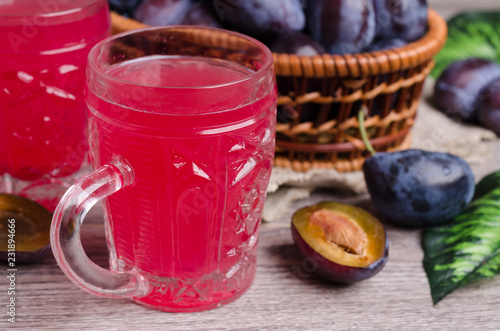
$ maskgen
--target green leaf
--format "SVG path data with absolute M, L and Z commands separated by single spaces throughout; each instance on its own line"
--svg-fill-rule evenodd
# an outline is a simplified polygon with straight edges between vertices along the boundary
M 452 291 L 483 278 L 492 277 L 500 273 L 500 185 L 490 190 L 474 201 L 461 213 L 450 222 L 442 226 L 425 230 L 423 237 L 424 255 L 424 267 L 429 281 L 433 303 L 437 303 Z M 498 180 L 500 174 L 494 173 L 488 178 Z
M 500 171 L 499 171 L 492 173 L 483 178 L 476 186 L 475 191 L 474 200 L 479 198 L 498 187 L 500 187 Z
M 477 57 L 496 62 L 500 64 L 500 12 L 491 11 L 485 12 L 470 11 L 456 15 L 448 21 L 448 37 L 445 46 L 435 57 L 436 65 L 430 74 L 436 79 L 443 70 L 453 62 L 462 59 L 473 57 Z

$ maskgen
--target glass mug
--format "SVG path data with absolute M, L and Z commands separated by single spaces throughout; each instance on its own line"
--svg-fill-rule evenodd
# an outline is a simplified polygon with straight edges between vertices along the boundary
M 94 172 L 80 180 L 66 192 L 55 211 L 51 231 L 51 243 L 55 257 L 61 268 L 74 283 L 90 293 L 107 297 L 128 297 L 145 306 L 169 312 L 203 311 L 233 301 L 250 287 L 256 271 L 256 253 L 260 219 L 274 156 L 277 92 L 271 52 L 261 43 L 247 36 L 219 29 L 174 26 L 145 29 L 114 36 L 100 43 L 90 52 L 87 79 L 86 99 L 89 111 L 89 146 Z M 98 201 L 103 201 L 107 240 L 110 256 L 110 270 L 101 269 L 88 259 L 80 243 L 80 226 L 87 211 Z
M 79 171 L 86 158 L 86 113 L 83 93 L 85 81 L 85 70 L 89 51 L 99 41 L 110 35 L 110 20 L 107 0 L 11 0 L 0 2 L 0 79 L 0 192 L 21 195 L 39 202 L 52 212 L 65 190 L 76 180 L 71 176 Z

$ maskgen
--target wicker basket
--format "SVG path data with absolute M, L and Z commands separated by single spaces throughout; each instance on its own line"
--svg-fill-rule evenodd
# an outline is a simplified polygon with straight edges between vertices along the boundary
M 276 149 L 275 166 L 290 168 L 297 171 L 307 171 L 313 168 L 335 169 L 340 172 L 360 170 L 365 159 L 369 154 L 361 138 L 357 116 L 359 110 L 364 109 L 368 115 L 365 121 L 365 127 L 371 143 L 376 151 L 391 151 L 409 148 L 411 138 L 410 129 L 414 123 L 424 81 L 434 65 L 433 57 L 445 44 L 447 33 L 446 21 L 430 8 L 429 13 L 429 29 L 424 37 L 401 48 L 365 53 L 342 55 L 325 55 L 310 57 L 287 54 L 274 54 L 275 67 L 280 95 L 278 102 L 278 123 L 276 129 Z M 112 13 L 113 34 L 145 27 L 142 23 Z

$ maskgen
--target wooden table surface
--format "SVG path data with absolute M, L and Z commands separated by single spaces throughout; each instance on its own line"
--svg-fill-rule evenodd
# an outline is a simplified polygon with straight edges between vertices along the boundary
M 386 227 L 390 245 L 390 258 L 384 269 L 376 277 L 354 285 L 335 285 L 324 282 L 308 272 L 291 239 L 289 223 L 291 214 L 300 207 L 324 200 L 341 200 L 361 206 L 376 214 L 368 196 L 345 196 L 335 192 L 317 191 L 310 198 L 295 203 L 289 213 L 276 222 L 263 224 L 259 244 L 257 276 L 250 290 L 234 302 L 214 310 L 198 313 L 179 314 L 165 313 L 146 308 L 127 300 L 114 300 L 95 297 L 79 289 L 66 278 L 51 254 L 38 264 L 19 265 L 16 277 L 16 325 L 8 323 L 6 311 L 8 285 L 4 270 L 0 274 L 0 323 L 0 329 L 51 330 L 419 330 L 500 330 L 500 277 L 481 281 L 453 293 L 433 307 L 427 280 L 422 265 L 421 231 L 397 228 L 386 222 Z M 84 225 L 82 241 L 90 258 L 102 266 L 107 266 L 107 252 L 102 221 L 101 210 L 97 207 L 92 210 Z M 431 5 L 446 17 L 462 8 L 500 8 L 493 0 L 460 1 L 450 0 L 428 0 Z M 500 168 L 500 139 L 489 143 L 495 152 L 486 163 L 473 167 L 477 178 Z

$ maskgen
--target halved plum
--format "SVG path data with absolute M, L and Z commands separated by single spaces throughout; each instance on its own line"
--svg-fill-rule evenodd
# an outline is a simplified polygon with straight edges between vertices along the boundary
M 318 276 L 331 281 L 343 283 L 352 283 L 371 278 L 381 270 L 388 260 L 388 240 L 382 223 L 368 212 L 358 207 L 338 202 L 323 202 L 299 209 L 292 217 L 292 233 L 294 241 L 303 257 L 313 259 L 315 272 Z
M 52 216 L 50 212 L 41 205 L 33 201 L 20 196 L 8 194 L 0 194 L 0 259 L 17 263 L 28 263 L 38 261 L 50 251 L 50 228 Z M 13 257 L 13 260 L 8 259 Z

